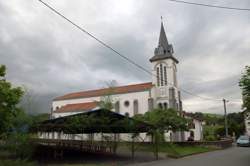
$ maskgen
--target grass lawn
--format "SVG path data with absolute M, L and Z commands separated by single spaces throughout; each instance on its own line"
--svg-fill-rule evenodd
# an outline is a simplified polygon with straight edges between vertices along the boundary
M 181 146 L 169 143 L 163 143 L 159 145 L 159 147 L 158 152 L 162 153 L 166 153 L 168 156 L 173 157 L 183 157 L 189 155 L 201 153 L 217 150 L 217 149 L 213 147 L 197 146 Z M 151 145 L 137 145 L 137 151 L 148 151 L 152 152 L 154 151 L 154 147 Z
M 181 157 L 194 154 L 202 153 L 212 151 L 217 149 L 211 147 L 197 146 L 185 146 L 171 145 L 170 147 L 165 145 L 165 148 L 164 146 L 160 146 L 160 150 L 161 152 L 165 152 L 170 156 L 177 157 Z

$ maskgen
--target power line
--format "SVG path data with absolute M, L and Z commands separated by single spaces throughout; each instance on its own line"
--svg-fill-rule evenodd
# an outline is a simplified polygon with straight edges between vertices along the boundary
M 157 75 L 156 75 L 147 69 L 140 65 L 135 62 L 118 51 L 113 48 L 109 45 L 104 42 L 96 37 L 92 34 L 86 30 L 75 23 L 59 12 L 48 4 L 41 0 L 37 0 L 40 2 L 52 11 L 70 23 L 78 29 L 91 37 L 105 47 L 109 49 L 117 55 L 119 56 L 128 62 L 134 65 L 151 76 L 156 76 L 154 77 L 158 78 Z M 217 101 L 221 101 L 221 99 L 216 99 L 200 96 L 181 88 L 179 88 L 181 91 L 185 93 L 193 96 L 198 97 L 204 100 L 210 100 Z M 174 85 L 172 84 L 167 82 L 167 84 Z
M 191 5 L 201 6 L 205 7 L 209 7 L 222 9 L 235 10 L 246 11 L 250 11 L 250 8 L 239 8 L 226 6 L 214 5 L 201 3 L 191 2 L 179 0 L 167 0 L 173 2 L 186 4 Z

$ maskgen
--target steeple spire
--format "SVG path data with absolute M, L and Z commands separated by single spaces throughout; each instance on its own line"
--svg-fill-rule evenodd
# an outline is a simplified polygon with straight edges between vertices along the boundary
M 161 17 L 161 23 L 160 34 L 157 48 L 155 48 L 154 55 L 150 60 L 150 62 L 151 62 L 155 61 L 169 58 L 173 59 L 177 64 L 178 62 L 178 60 L 174 57 L 173 56 L 173 49 L 172 44 L 169 44 L 166 36 L 165 30 L 163 25 L 162 16 Z
M 166 50 L 167 51 L 169 43 L 168 45 L 168 42 L 165 32 L 162 20 L 161 19 L 161 26 L 159 39 L 158 46 L 159 48 L 160 46 L 164 48 L 164 50 Z M 162 17 L 160 18 L 162 19 Z

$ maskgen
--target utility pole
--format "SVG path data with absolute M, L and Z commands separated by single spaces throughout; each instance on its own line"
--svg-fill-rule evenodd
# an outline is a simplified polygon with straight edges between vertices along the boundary
M 223 101 L 224 107 L 224 112 L 225 126 L 225 134 L 227 138 L 228 136 L 228 127 L 227 116 L 226 103 L 227 102 L 229 102 L 225 100 L 225 99 L 221 100 Z

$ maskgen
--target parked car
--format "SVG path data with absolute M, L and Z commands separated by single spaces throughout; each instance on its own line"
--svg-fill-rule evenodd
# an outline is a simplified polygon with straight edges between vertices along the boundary
M 250 147 L 250 137 L 245 135 L 240 136 L 237 140 L 237 146 L 246 146 Z

